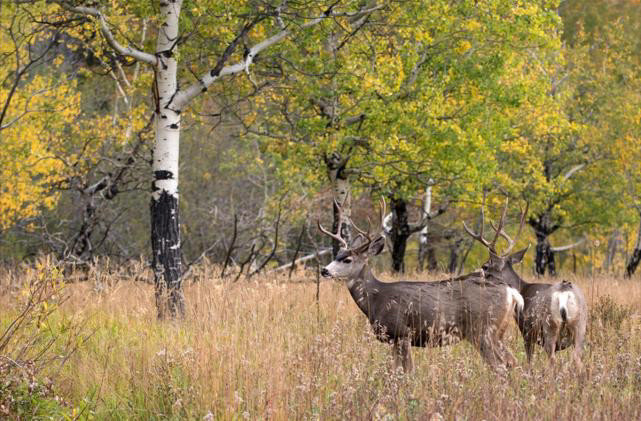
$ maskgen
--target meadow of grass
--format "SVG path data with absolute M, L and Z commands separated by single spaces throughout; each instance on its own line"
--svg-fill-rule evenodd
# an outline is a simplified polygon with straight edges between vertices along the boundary
M 366 320 L 354 304 L 344 284 L 322 280 L 316 302 L 315 273 L 296 272 L 293 278 L 266 275 L 236 282 L 218 279 L 215 268 L 199 268 L 185 289 L 188 306 L 187 318 L 180 322 L 157 322 L 152 287 L 135 276 L 120 276 L 94 270 L 87 281 L 61 286 L 62 276 L 51 263 L 41 262 L 37 268 L 0 271 L 0 337 L 24 309 L 30 285 L 52 281 L 40 300 L 33 300 L 32 310 L 9 340 L 0 339 L 0 418 L 31 419 L 279 419 L 641 419 L 641 282 L 603 276 L 589 279 L 571 278 L 583 288 L 591 311 L 584 359 L 585 371 L 579 374 L 571 363 L 568 351 L 560 352 L 556 367 L 550 368 L 541 347 L 531 367 L 526 364 L 522 341 L 515 325 L 507 334 L 507 344 L 521 364 L 503 377 L 486 368 L 479 355 L 467 342 L 440 349 L 413 348 L 416 370 L 410 377 L 392 370 L 389 347 L 373 338 Z M 415 279 L 438 279 L 431 275 L 415 275 Z

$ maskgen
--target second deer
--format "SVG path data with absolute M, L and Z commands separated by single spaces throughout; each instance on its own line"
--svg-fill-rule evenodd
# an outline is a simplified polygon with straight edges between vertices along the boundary
M 517 290 L 499 280 L 486 280 L 481 271 L 460 277 L 437 282 L 401 282 L 387 283 L 379 281 L 371 271 L 369 259 L 383 251 L 385 242 L 380 230 L 374 234 L 359 229 L 352 223 L 359 234 L 350 245 L 339 235 L 326 230 L 318 223 L 319 228 L 322 232 L 335 239 L 342 245 L 334 260 L 320 271 L 323 276 L 345 279 L 350 293 L 359 309 L 366 315 L 378 339 L 393 344 L 395 366 L 402 365 L 406 373 L 413 370 L 411 347 L 433 347 L 449 345 L 464 339 L 473 344 L 490 367 L 497 371 L 513 366 L 517 361 L 502 342 L 502 337 L 515 312 L 523 309 L 523 300 Z M 381 226 L 385 208 L 383 200 L 381 208 Z
M 514 269 L 513 265 L 521 262 L 529 247 L 511 254 L 510 253 L 523 227 L 528 208 L 521 212 L 519 229 L 514 240 L 503 230 L 507 207 L 507 200 L 498 225 L 490 224 L 496 233 L 493 242 L 483 239 L 484 212 L 485 196 L 481 208 L 481 221 L 479 233 L 475 233 L 464 224 L 464 227 L 468 234 L 485 246 L 489 252 L 489 260 L 481 267 L 488 278 L 501 280 L 520 292 L 524 300 L 524 310 L 517 321 L 524 340 L 527 359 L 530 363 L 536 344 L 542 345 L 553 363 L 555 352 L 574 344 L 573 358 L 578 368 L 582 368 L 581 356 L 583 349 L 587 325 L 588 311 L 584 296 L 580 288 L 571 282 L 565 281 L 552 284 L 540 283 L 529 283 L 522 279 Z M 508 246 L 500 255 L 496 250 L 496 241 L 499 235 L 508 242 Z

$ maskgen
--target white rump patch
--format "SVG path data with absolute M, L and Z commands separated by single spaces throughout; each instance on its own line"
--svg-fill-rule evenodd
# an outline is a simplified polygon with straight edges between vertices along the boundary
M 551 315 L 558 323 L 562 323 L 561 309 L 565 309 L 566 316 L 568 321 L 573 320 L 578 312 L 578 304 L 575 295 L 573 291 L 564 291 L 562 292 L 553 292 L 551 299 Z
M 513 304 L 518 312 L 519 312 L 523 311 L 524 305 L 524 300 L 520 293 L 514 288 L 510 287 L 507 287 L 508 297 L 508 302 Z

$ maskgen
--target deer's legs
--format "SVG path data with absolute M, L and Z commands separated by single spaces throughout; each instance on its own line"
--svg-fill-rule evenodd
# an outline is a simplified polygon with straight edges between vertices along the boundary
M 489 333 L 484 333 L 480 338 L 478 346 L 480 352 L 482 357 L 494 371 L 499 371 L 501 366 L 504 366 L 499 350 L 499 346 L 498 346 L 494 337 Z
M 581 358 L 582 353 L 584 344 L 585 336 L 585 325 L 575 326 L 574 331 L 574 342 L 573 359 L 577 369 L 581 372 L 583 369 L 583 364 Z
M 412 373 L 414 368 L 411 353 L 411 344 L 409 338 L 401 341 L 401 347 L 402 363 L 405 373 Z
M 544 348 L 548 355 L 550 360 L 550 364 L 554 364 L 554 355 L 556 350 L 556 346 L 558 339 L 560 331 L 560 326 L 555 324 L 546 323 L 543 329 L 544 341 Z
M 501 355 L 500 354 L 501 359 L 507 368 L 511 368 L 517 365 L 517 361 L 513 354 L 509 350 L 503 343 L 501 340 L 497 340 L 496 343 L 497 349 Z
M 524 341 L 525 351 L 527 359 L 528 364 L 531 364 L 532 357 L 534 352 L 536 341 L 536 339 L 531 337 L 531 335 L 524 335 Z
M 393 366 L 394 370 L 397 370 L 401 365 L 402 367 L 401 352 L 401 348 L 400 344 L 398 340 L 394 340 L 393 345 Z
M 413 364 L 411 354 L 411 344 L 409 339 L 398 339 L 393 342 L 394 364 L 394 369 L 397 370 L 401 366 L 406 374 L 413 372 Z

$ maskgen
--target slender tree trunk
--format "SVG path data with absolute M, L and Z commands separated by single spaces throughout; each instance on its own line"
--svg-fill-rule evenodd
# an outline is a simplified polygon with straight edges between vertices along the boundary
M 548 250 L 550 246 L 548 241 L 546 237 L 537 233 L 537 241 L 535 259 L 535 270 L 537 275 L 542 276 L 545 274 L 545 270 L 547 265 L 547 260 Z
M 450 274 L 454 274 L 456 271 L 459 258 L 459 253 L 463 240 L 459 238 L 460 239 L 455 239 L 450 247 L 450 255 L 449 259 L 448 270 Z
M 614 259 L 617 252 L 620 241 L 620 233 L 618 229 L 614 229 L 609 239 L 608 244 L 607 251 L 603 266 L 606 273 L 610 272 L 613 265 Z
M 342 157 L 339 153 L 335 152 L 325 159 L 329 178 L 332 186 L 333 194 L 333 232 L 339 232 L 349 245 L 351 241 L 350 219 L 351 215 L 351 185 L 346 171 L 346 167 L 349 157 Z M 332 245 L 333 257 L 335 257 L 340 247 L 339 241 L 333 240 Z M 340 213 L 337 205 L 342 207 Z
M 419 238 L 418 261 L 418 271 L 422 272 L 424 268 L 424 262 L 426 257 L 428 253 L 428 232 L 429 224 L 426 224 L 424 228 L 420 231 Z M 423 205 L 423 211 L 424 215 L 429 215 L 431 211 L 432 185 L 428 185 L 426 188 L 424 200 Z M 433 249 L 432 252 L 433 255 Z
M 178 22 L 182 0 L 178 0 L 171 2 L 160 2 L 160 16 L 165 17 L 165 22 L 160 26 L 156 47 L 158 63 L 155 69 L 154 96 L 156 101 L 155 122 L 155 141 L 153 149 L 153 176 L 150 208 L 151 223 L 152 264 L 155 277 L 155 292 L 158 315 L 159 319 L 180 317 L 184 316 L 184 299 L 181 286 L 181 250 L 179 216 L 178 185 L 180 122 L 180 113 L 168 106 L 177 90 L 177 63 L 175 57 L 177 50 L 176 44 L 178 39 Z
M 438 262 L 436 256 L 436 250 L 432 244 L 429 244 L 427 248 L 427 268 L 428 272 L 432 272 L 437 271 L 438 267 Z
M 394 272 L 404 272 L 404 258 L 408 239 L 411 234 L 408 218 L 407 205 L 405 200 L 392 198 L 391 201 L 392 205 L 393 217 L 391 234 L 392 248 L 392 268 Z
M 550 276 L 556 276 L 555 255 L 551 248 L 547 235 L 543 233 L 537 232 L 537 241 L 535 261 L 535 267 L 537 275 L 541 276 L 545 275 L 546 268 Z
M 637 234 L 637 239 L 635 247 L 626 265 L 625 277 L 628 278 L 632 277 L 632 276 L 636 270 L 638 265 L 641 260 L 641 221 L 640 223 L 639 230 Z

